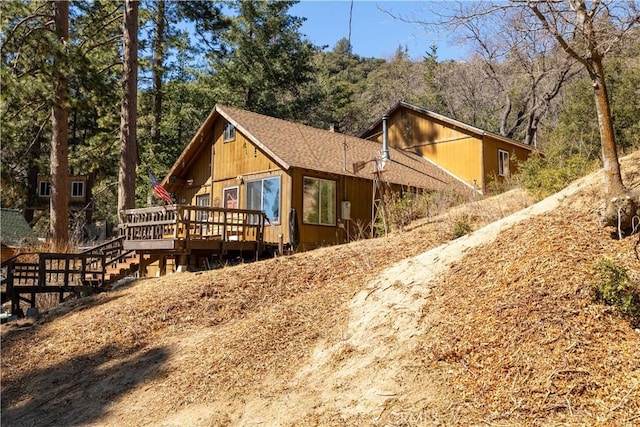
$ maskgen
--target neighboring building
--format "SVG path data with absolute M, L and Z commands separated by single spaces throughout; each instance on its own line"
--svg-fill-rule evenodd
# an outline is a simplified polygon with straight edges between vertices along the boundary
M 69 212 L 74 214 L 74 217 L 80 219 L 83 223 L 88 224 L 92 223 L 93 211 L 92 194 L 92 182 L 91 175 L 68 175 L 69 201 L 68 206 Z M 42 217 L 48 215 L 50 207 L 51 191 L 51 178 L 47 175 L 38 175 L 37 180 L 36 196 L 34 200 L 29 203 L 25 210 L 24 216 L 33 225 Z
M 388 137 L 389 145 L 405 152 L 409 152 L 423 157 L 465 183 L 470 187 L 486 193 L 488 184 L 493 180 L 501 181 L 507 176 L 515 172 L 517 162 L 524 161 L 534 152 L 535 148 L 505 137 L 489 132 L 410 104 L 399 102 L 367 130 L 360 135 L 361 138 L 382 142 L 383 136 L 383 119 L 387 117 Z
M 375 162 L 384 150 L 380 144 L 351 136 L 311 127 L 217 104 L 161 183 L 172 194 L 178 204 L 236 209 L 262 210 L 267 216 L 271 225 L 265 228 L 264 242 L 277 243 L 280 237 L 302 250 L 344 242 L 361 230 L 370 226 L 378 187 L 391 187 L 398 191 L 451 191 L 468 194 L 470 189 L 456 179 L 419 155 L 394 148 L 389 148 L 389 158 L 382 162 Z M 381 173 L 376 173 L 376 166 L 385 163 Z
M 87 209 L 90 200 L 89 175 L 68 175 L 69 195 L 69 206 L 70 210 L 80 210 Z M 51 186 L 50 177 L 46 175 L 38 175 L 37 190 L 37 200 L 35 209 L 49 209 L 51 193 Z
M 0 262 L 3 262 L 19 253 L 22 248 L 37 244 L 38 240 L 34 233 L 20 211 L 16 210 L 1 208 L 0 213 Z

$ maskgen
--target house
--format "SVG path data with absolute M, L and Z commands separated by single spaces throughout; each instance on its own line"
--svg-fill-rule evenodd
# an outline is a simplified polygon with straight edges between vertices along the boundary
M 67 178 L 69 194 L 68 206 L 69 212 L 80 219 L 84 223 L 91 223 L 93 214 L 93 204 L 91 195 L 92 191 L 92 183 L 93 179 L 91 174 L 85 175 L 69 174 Z M 37 177 L 36 197 L 28 203 L 24 216 L 33 225 L 42 217 L 47 215 L 50 209 L 51 193 L 51 177 L 40 173 Z
M 37 244 L 38 240 L 35 234 L 26 221 L 21 212 L 17 210 L 1 208 L 0 211 L 0 262 L 3 262 L 19 253 L 21 249 L 27 246 L 31 246 Z
M 275 245 L 282 240 L 296 250 L 308 250 L 320 246 L 347 242 L 360 231 L 371 226 L 373 209 L 382 187 L 402 191 L 451 191 L 469 194 L 469 188 L 433 163 L 416 153 L 392 147 L 385 150 L 380 143 L 287 121 L 222 105 L 216 105 L 161 183 L 179 204 L 214 208 L 255 210 L 264 212 L 268 222 L 264 229 L 264 242 Z
M 388 129 L 388 142 L 390 146 L 407 153 L 417 154 L 443 169 L 470 187 L 486 194 L 490 181 L 501 181 L 516 171 L 517 162 L 524 161 L 534 152 L 535 148 L 516 141 L 469 125 L 422 108 L 403 102 L 399 102 L 386 112 L 384 116 L 359 136 L 363 138 L 379 142 L 383 140 L 383 127 L 385 123 Z

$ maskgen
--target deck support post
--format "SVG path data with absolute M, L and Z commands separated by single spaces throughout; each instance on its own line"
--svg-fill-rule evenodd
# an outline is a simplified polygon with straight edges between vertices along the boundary
M 179 257 L 179 261 L 178 265 L 176 269 L 176 272 L 186 272 L 188 269 L 187 259 L 187 255 L 185 253 L 181 253 Z
M 165 255 L 161 255 L 158 262 L 158 276 L 162 276 L 166 275 L 166 257 Z
M 143 252 L 138 253 L 139 259 L 139 270 L 138 276 L 141 278 L 146 277 L 148 273 L 148 267 L 150 263 L 151 258 L 145 258 L 145 256 Z

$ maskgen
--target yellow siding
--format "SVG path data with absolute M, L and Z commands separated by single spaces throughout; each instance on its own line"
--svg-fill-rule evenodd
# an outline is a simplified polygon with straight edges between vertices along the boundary
M 498 149 L 509 152 L 510 161 L 509 165 L 510 173 L 516 173 L 516 163 L 527 159 L 531 152 L 527 147 L 505 141 L 490 135 L 482 135 L 474 133 L 454 123 L 448 123 L 407 108 L 399 108 L 392 113 L 388 123 L 389 144 L 394 147 L 415 153 L 428 159 L 469 185 L 485 191 L 489 182 L 496 179 L 502 180 L 498 173 Z M 369 139 L 382 143 L 382 123 L 368 134 L 375 135 Z
M 281 180 L 280 197 L 280 222 L 273 225 L 266 225 L 265 230 L 264 241 L 272 243 L 278 243 L 278 233 L 283 233 L 287 243 L 288 235 L 286 220 L 290 207 L 291 179 L 287 172 L 281 169 L 278 165 L 238 131 L 233 141 L 224 141 L 224 127 L 227 123 L 223 120 L 217 120 L 213 126 L 213 132 L 204 133 L 202 140 L 204 145 L 197 154 L 196 160 L 191 163 L 184 175 L 186 182 L 178 193 L 178 203 L 196 205 L 197 196 L 210 194 L 210 207 L 223 207 L 223 192 L 225 188 L 238 187 L 238 208 L 246 210 L 246 183 L 255 180 L 271 177 L 279 176 Z
M 482 146 L 481 142 L 474 138 L 466 138 L 456 141 L 437 144 L 428 146 L 423 149 L 421 154 L 425 157 L 451 173 L 471 186 L 480 187 L 482 184 Z
M 419 155 L 432 161 L 469 185 L 481 187 L 483 183 L 482 150 L 482 143 L 481 139 L 467 132 L 435 119 L 428 119 L 413 110 L 399 109 L 390 117 L 388 127 L 390 145 Z M 374 140 L 382 142 L 381 132 Z M 381 126 L 378 132 L 382 131 Z
M 492 137 L 490 136 L 485 136 L 484 150 L 485 166 L 485 181 L 487 184 L 497 179 L 501 182 L 504 178 L 499 176 L 498 171 L 498 152 L 500 149 L 509 153 L 509 169 L 511 174 L 516 173 L 517 171 L 517 163 L 524 161 L 527 159 L 531 152 L 528 148 L 510 144 Z
M 215 180 L 221 180 L 238 177 L 238 176 L 257 172 L 277 170 L 279 169 L 273 160 L 269 158 L 238 131 L 237 130 L 235 140 L 227 142 L 223 141 L 224 120 L 218 120 L 215 124 L 215 128 L 214 135 L 216 135 L 215 144 L 214 162 Z
M 293 174 L 293 184 L 292 205 L 296 210 L 298 218 L 300 242 L 299 250 L 309 250 L 317 247 L 343 243 L 355 238 L 360 232 L 369 230 L 371 220 L 372 186 L 372 181 L 344 176 L 340 176 L 301 169 L 296 169 Z M 309 224 L 305 224 L 303 220 L 303 177 L 311 177 L 335 181 L 336 185 L 336 222 L 335 226 Z M 351 220 L 346 220 L 342 216 L 342 201 L 349 201 L 351 205 Z M 289 236 L 287 232 L 285 242 L 289 241 Z

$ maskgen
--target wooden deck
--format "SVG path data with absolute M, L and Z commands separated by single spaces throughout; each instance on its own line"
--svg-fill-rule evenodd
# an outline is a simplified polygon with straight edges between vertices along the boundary
M 264 233 L 265 217 L 262 211 L 205 207 L 186 205 L 172 205 L 172 206 L 135 209 L 123 211 L 120 218 L 124 249 L 144 254 L 154 254 L 160 256 L 160 263 L 163 264 L 163 257 L 179 258 L 176 263 L 184 267 L 198 267 L 199 258 L 223 257 L 230 253 L 253 254 L 256 259 L 264 248 L 263 233 Z
M 61 302 L 67 293 L 79 294 L 89 289 L 100 290 L 123 277 L 137 272 L 141 276 L 145 276 L 150 265 L 157 262 L 160 274 L 166 273 L 167 259 L 174 259 L 174 265 L 184 269 L 200 267 L 214 257 L 221 259 L 228 255 L 243 256 L 250 254 L 257 258 L 264 248 L 263 236 L 265 217 L 261 211 L 200 207 L 184 205 L 127 210 L 121 216 L 120 237 L 80 253 L 40 253 L 20 254 L 2 263 L 3 275 L 1 285 L 2 303 L 10 301 L 12 314 L 22 313 L 21 303 L 26 303 L 31 307 L 36 307 L 36 298 L 38 294 L 57 293 Z

